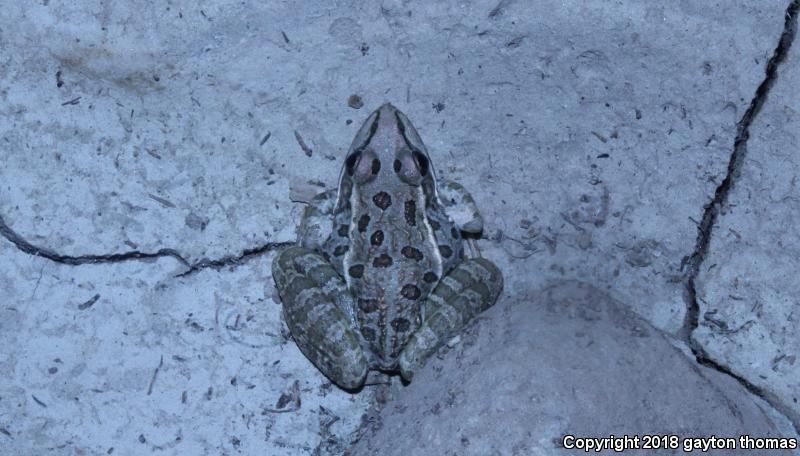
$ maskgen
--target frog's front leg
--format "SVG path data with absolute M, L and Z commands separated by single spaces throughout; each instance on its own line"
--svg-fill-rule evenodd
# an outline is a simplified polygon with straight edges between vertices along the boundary
M 472 258 L 464 261 L 443 277 L 428 297 L 423 307 L 423 323 L 411 336 L 406 346 L 401 353 L 399 359 L 400 373 L 405 380 L 410 381 L 415 371 L 445 342 L 453 336 L 478 314 L 492 306 L 502 290 L 503 278 L 498 268 L 489 260 L 482 258 Z
M 480 233 L 483 229 L 483 219 L 479 212 L 476 204 L 473 198 L 465 188 L 456 182 L 444 180 L 437 184 L 437 191 L 448 215 L 460 230 L 467 233 L 474 234 Z
M 334 383 L 347 390 L 356 390 L 364 384 L 368 368 L 368 363 L 361 344 L 361 340 L 347 312 L 353 301 L 345 283 L 330 264 L 321 255 L 306 247 L 293 246 L 280 251 L 272 263 L 273 277 L 283 305 L 284 317 L 291 333 L 301 351 Z
M 318 194 L 313 198 L 309 202 L 304 211 L 299 227 L 297 231 L 298 243 L 304 247 L 314 249 L 319 251 L 322 247 L 326 239 L 333 229 L 333 220 L 332 215 L 336 201 L 337 195 L 337 191 L 333 189 Z

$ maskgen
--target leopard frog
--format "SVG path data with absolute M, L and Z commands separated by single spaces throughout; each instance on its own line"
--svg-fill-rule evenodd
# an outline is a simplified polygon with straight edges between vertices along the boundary
M 403 113 L 387 102 L 372 113 L 358 131 L 345 159 L 337 188 L 317 195 L 306 208 L 299 228 L 297 244 L 279 252 L 273 261 L 272 272 L 282 303 L 286 323 L 299 348 L 329 379 L 344 389 L 355 390 L 362 386 L 369 370 L 400 374 L 407 382 L 429 356 L 480 312 L 493 305 L 502 289 L 502 275 L 494 264 L 481 257 L 467 258 L 461 233 L 481 233 L 484 224 L 473 199 L 460 184 L 437 179 L 426 148 L 416 130 Z

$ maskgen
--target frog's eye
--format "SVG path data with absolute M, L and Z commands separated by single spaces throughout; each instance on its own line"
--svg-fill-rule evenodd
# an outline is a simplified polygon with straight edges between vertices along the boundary
M 372 149 L 369 148 L 352 153 L 355 158 L 351 161 L 349 156 L 345 164 L 348 174 L 353 177 L 355 182 L 362 184 L 372 181 L 379 174 L 381 167 L 381 163 Z
M 393 165 L 394 170 L 401 180 L 409 185 L 418 186 L 427 172 L 428 160 L 422 155 L 423 160 L 418 159 L 416 152 L 412 151 L 407 148 L 402 148 L 397 155 Z
M 426 153 L 426 149 L 417 132 L 406 116 L 399 111 L 396 111 L 397 126 L 406 144 L 406 150 L 402 151 L 395 163 L 395 170 L 400 175 L 402 179 L 414 185 L 418 185 L 421 179 L 428 175 L 430 166 L 430 162 Z M 414 168 L 413 174 L 410 168 Z

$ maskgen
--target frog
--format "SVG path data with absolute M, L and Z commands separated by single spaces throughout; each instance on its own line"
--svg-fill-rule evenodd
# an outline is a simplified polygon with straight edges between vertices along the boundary
M 503 288 L 503 277 L 497 265 L 477 254 L 468 254 L 465 245 L 479 237 L 485 226 L 474 199 L 460 183 L 438 178 L 426 147 L 405 113 L 386 102 L 368 116 L 356 134 L 345 157 L 336 188 L 314 196 L 304 210 L 294 244 L 277 252 L 272 263 L 272 275 L 282 306 L 284 320 L 299 350 L 333 383 L 345 390 L 357 391 L 363 387 L 369 371 L 399 376 L 408 383 L 429 357 L 461 331 L 475 316 L 493 306 Z

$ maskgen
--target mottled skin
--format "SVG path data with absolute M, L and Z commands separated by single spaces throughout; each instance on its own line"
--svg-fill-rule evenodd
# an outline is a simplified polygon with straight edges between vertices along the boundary
M 484 225 L 472 198 L 458 183 L 437 182 L 427 151 L 416 131 L 404 114 L 389 104 L 385 104 L 369 116 L 357 134 L 346 158 L 337 189 L 317 195 L 307 207 L 300 225 L 297 245 L 280 251 L 273 263 L 273 276 L 283 303 L 285 319 L 300 349 L 332 381 L 343 388 L 353 390 L 363 385 L 368 369 L 400 373 L 407 380 L 441 344 L 458 331 L 473 317 L 493 304 L 502 289 L 502 276 L 494 264 L 483 258 L 465 258 L 461 232 L 479 233 Z

